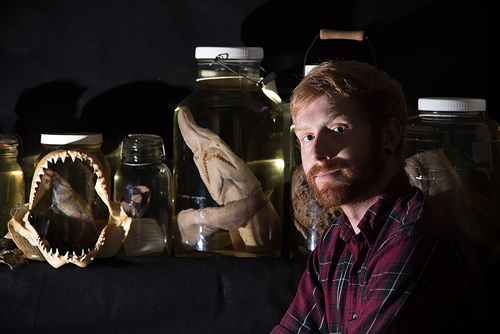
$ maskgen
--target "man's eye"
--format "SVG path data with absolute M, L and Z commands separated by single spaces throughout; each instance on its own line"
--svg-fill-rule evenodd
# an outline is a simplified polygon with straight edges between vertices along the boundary
M 310 135 L 306 135 L 303 137 L 303 141 L 308 142 L 313 140 L 314 139 L 314 135 L 308 134 Z
M 333 131 L 339 133 L 341 133 L 345 131 L 346 130 L 348 129 L 342 126 L 338 126 L 338 127 L 333 128 Z

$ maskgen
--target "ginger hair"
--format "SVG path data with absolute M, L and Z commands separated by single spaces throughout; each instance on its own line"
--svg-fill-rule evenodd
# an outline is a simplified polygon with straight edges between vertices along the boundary
M 299 113 L 311 103 L 324 94 L 331 96 L 335 94 L 355 100 L 364 107 L 372 126 L 382 123 L 392 117 L 396 118 L 400 123 L 404 135 L 407 119 L 407 107 L 401 84 L 386 73 L 369 64 L 356 61 L 326 61 L 313 68 L 294 90 L 290 100 L 290 111 L 294 124 Z M 403 146 L 403 135 L 395 153 L 401 154 Z

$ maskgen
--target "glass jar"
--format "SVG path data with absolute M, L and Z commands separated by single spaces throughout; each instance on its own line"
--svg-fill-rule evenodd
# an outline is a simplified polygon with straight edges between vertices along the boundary
M 500 259 L 500 249 L 497 245 L 500 238 L 500 163 L 500 132 L 499 125 L 487 116 L 485 99 L 449 98 L 421 98 L 418 102 L 419 115 L 408 121 L 405 139 L 406 170 L 413 185 L 420 187 L 428 198 L 444 212 L 456 220 L 469 239 L 481 262 L 489 263 Z
M 260 82 L 260 62 L 263 58 L 263 48 L 233 48 L 197 47 L 195 53 L 198 64 L 198 76 L 194 92 L 179 104 L 174 113 L 173 153 L 175 198 L 174 203 L 174 253 L 178 256 L 279 256 L 281 252 L 284 160 L 283 153 L 283 116 L 280 107 L 263 92 Z M 181 129 L 179 121 L 184 124 Z
M 118 168 L 114 177 L 114 201 L 120 203 L 129 217 L 133 218 L 129 233 L 123 244 L 122 254 L 128 256 L 151 255 L 170 255 L 171 249 L 170 213 L 171 201 L 170 185 L 172 176 L 170 170 L 164 162 L 165 154 L 163 141 L 160 136 L 149 134 L 128 134 L 121 143 L 121 158 L 122 164 Z
M 294 124 L 291 123 L 288 130 L 290 134 L 290 207 L 291 217 L 289 254 L 291 258 L 301 261 L 306 261 L 310 253 L 314 250 L 321 238 L 325 230 L 342 212 L 341 207 L 335 207 L 329 208 L 319 204 L 314 193 L 307 182 L 305 174 L 302 167 L 300 151 L 296 138 L 294 130 Z
M 42 148 L 39 156 L 35 163 L 35 167 L 40 160 L 40 159 L 48 153 L 55 150 L 66 150 L 73 149 L 87 151 L 91 153 L 97 157 L 101 163 L 103 168 L 103 172 L 108 185 L 111 186 L 111 170 L 109 162 L 101 150 L 103 142 L 103 136 L 99 133 L 49 133 L 47 134 L 41 134 L 40 141 Z
M 30 197 L 39 196 L 36 205 L 32 208 L 33 224 L 42 239 L 46 239 L 54 249 L 58 248 L 60 255 L 68 251 L 77 252 L 93 248 L 101 231 L 108 223 L 109 211 L 107 207 L 95 190 L 97 175 L 89 162 L 74 158 L 66 154 L 65 158 L 59 158 L 55 161 L 50 161 L 44 169 L 44 175 L 34 175 L 30 193 Z M 92 133 L 55 133 L 41 135 L 42 151 L 35 164 L 35 168 L 43 158 L 50 154 L 72 150 L 90 154 L 100 162 L 100 172 L 104 178 L 108 193 L 111 199 L 111 184 L 110 165 L 101 150 L 103 139 L 102 134 Z
M 0 134 L 0 239 L 4 237 L 8 232 L 7 223 L 12 218 L 11 214 L 11 210 L 25 203 L 25 184 L 23 171 L 18 161 L 18 149 L 19 141 L 17 136 L 9 134 Z

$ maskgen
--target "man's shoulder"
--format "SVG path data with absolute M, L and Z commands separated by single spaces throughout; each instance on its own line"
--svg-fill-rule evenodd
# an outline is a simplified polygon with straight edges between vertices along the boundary
M 414 187 L 413 191 L 400 198 L 396 204 L 392 216 L 394 223 L 397 225 L 395 230 L 399 233 L 421 234 L 432 235 L 439 238 L 446 237 L 456 233 L 458 226 L 451 218 L 442 212 L 429 201 L 427 199 L 420 189 Z

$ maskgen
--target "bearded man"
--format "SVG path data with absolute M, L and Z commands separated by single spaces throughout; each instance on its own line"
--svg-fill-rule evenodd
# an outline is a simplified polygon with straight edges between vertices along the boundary
M 344 213 L 328 227 L 316 248 L 310 256 L 296 296 L 280 323 L 271 333 L 481 333 L 480 323 L 476 315 L 481 312 L 484 301 L 483 287 L 478 266 L 470 247 L 454 222 L 429 206 L 420 190 L 411 186 L 404 170 L 403 140 L 407 114 L 405 99 L 400 84 L 386 73 L 368 64 L 353 61 L 323 62 L 311 71 L 295 89 L 291 99 L 290 110 L 301 151 L 302 164 L 309 184 L 321 204 L 329 207 L 340 206 Z

